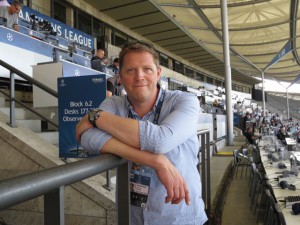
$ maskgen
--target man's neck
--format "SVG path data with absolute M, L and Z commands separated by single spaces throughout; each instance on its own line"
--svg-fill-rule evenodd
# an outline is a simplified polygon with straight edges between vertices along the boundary
M 155 104 L 157 100 L 158 94 L 159 96 L 159 90 L 161 89 L 157 88 L 157 90 L 155 91 L 157 91 L 155 99 L 151 100 L 153 101 L 138 103 L 140 102 L 135 102 L 133 103 L 132 101 L 132 105 L 133 107 L 135 112 L 141 117 L 142 117 L 151 111 Z

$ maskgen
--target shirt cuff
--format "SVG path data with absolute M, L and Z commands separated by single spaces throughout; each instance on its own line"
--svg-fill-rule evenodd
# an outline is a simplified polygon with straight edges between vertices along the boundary
M 100 151 L 106 142 L 112 138 L 112 136 L 111 135 L 96 128 L 91 128 L 83 133 L 81 137 L 81 146 L 90 153 L 93 154 L 99 154 L 100 152 Z

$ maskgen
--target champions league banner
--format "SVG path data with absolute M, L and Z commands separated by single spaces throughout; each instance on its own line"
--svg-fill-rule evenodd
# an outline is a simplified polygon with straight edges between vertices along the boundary
M 57 36 L 61 37 L 68 40 L 72 42 L 74 42 L 82 46 L 92 49 L 94 48 L 94 39 L 92 36 L 73 28 L 69 26 L 50 17 L 40 13 L 28 7 L 24 6 L 23 5 L 22 9 L 19 14 L 19 17 L 27 21 L 30 21 L 30 15 L 35 15 L 38 20 L 41 21 L 46 20 L 51 23 L 52 26 L 54 31 L 57 32 Z
M 97 153 L 90 153 L 86 150 L 85 150 L 77 143 L 75 135 L 75 127 L 82 117 L 88 113 L 90 109 L 98 108 L 101 103 L 106 97 L 106 79 L 105 75 L 86 75 L 88 76 L 72 77 L 61 77 L 57 79 L 58 93 L 59 135 L 59 158 L 82 158 L 96 156 L 99 154 Z

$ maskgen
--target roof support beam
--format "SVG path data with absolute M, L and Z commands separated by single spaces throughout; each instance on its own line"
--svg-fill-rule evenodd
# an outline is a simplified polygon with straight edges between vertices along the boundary
M 293 51 L 294 58 L 298 65 L 300 65 L 300 59 L 297 50 L 296 42 L 296 38 L 297 20 L 298 9 L 299 1 L 297 0 L 291 0 L 291 10 L 290 14 L 291 18 L 290 27 L 290 32 L 291 44 Z
M 227 4 L 227 0 L 221 0 L 221 7 L 222 21 L 223 45 L 223 49 L 225 68 L 225 81 L 226 103 L 226 107 L 227 129 L 227 145 L 233 145 L 233 119 L 232 100 L 232 96 L 231 92 L 232 86 L 231 67 L 230 62 L 230 53 L 229 42 L 228 25 Z

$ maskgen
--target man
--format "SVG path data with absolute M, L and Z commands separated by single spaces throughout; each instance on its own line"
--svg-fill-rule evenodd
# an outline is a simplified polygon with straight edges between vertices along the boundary
M 213 103 L 214 108 L 215 107 L 218 107 L 218 100 L 216 98 Z
M 286 145 L 287 144 L 285 138 L 290 136 L 287 134 L 285 126 L 281 126 L 279 131 L 277 135 L 277 137 L 282 143 L 282 144 Z
M 108 80 L 107 79 L 106 86 L 106 97 L 111 97 L 113 95 L 114 91 L 114 85 Z
M 256 141 L 257 140 L 262 136 L 258 136 L 254 135 L 254 131 L 252 126 L 250 126 L 246 129 L 245 136 L 247 139 L 250 145 L 251 144 L 253 145 Z
M 102 153 L 111 153 L 131 161 L 131 185 L 135 187 L 143 187 L 143 193 L 134 187 L 131 193 L 131 224 L 138 225 L 146 224 L 153 225 L 160 225 L 164 224 L 173 225 L 203 225 L 207 219 L 204 209 L 204 205 L 201 195 L 201 182 L 197 167 L 198 161 L 199 142 L 197 136 L 197 124 L 199 113 L 199 104 L 196 96 L 186 92 L 176 91 L 165 91 L 159 87 L 158 82 L 161 75 L 161 68 L 159 64 L 159 57 L 153 46 L 147 43 L 137 41 L 124 45 L 119 55 L 120 73 L 120 81 L 127 92 L 127 96 L 115 96 L 105 99 L 98 110 L 92 111 L 79 122 L 76 128 L 76 138 L 81 141 L 81 145 L 86 149 Z
M 108 70 L 109 69 L 112 71 L 113 75 L 112 77 L 108 78 L 108 82 L 111 82 L 113 86 L 113 93 L 112 91 L 111 95 L 119 95 L 117 96 L 125 95 L 126 93 L 123 86 L 119 81 L 119 58 L 115 58 L 112 65 L 108 66 Z
M 101 72 L 105 72 L 105 68 L 107 64 L 107 61 L 104 56 L 105 56 L 105 51 L 102 49 L 98 49 L 97 53 L 96 54 L 96 55 L 91 58 L 91 68 L 97 70 Z
M 248 112 L 246 112 L 246 114 L 243 118 L 242 132 L 245 137 L 245 135 L 247 127 L 247 121 L 248 123 L 251 119 L 251 114 Z
M 114 75 L 119 75 L 119 58 L 116 58 L 114 59 L 112 64 L 107 67 L 110 69 L 111 69 Z
M 18 15 L 22 7 L 19 1 L 13 1 L 10 6 L 0 6 L 0 17 L 2 17 L 6 19 L 7 27 L 16 30 L 14 31 L 19 31 L 18 20 L 19 15 Z
M 300 132 L 299 130 L 296 134 L 296 139 L 297 143 L 300 143 Z

